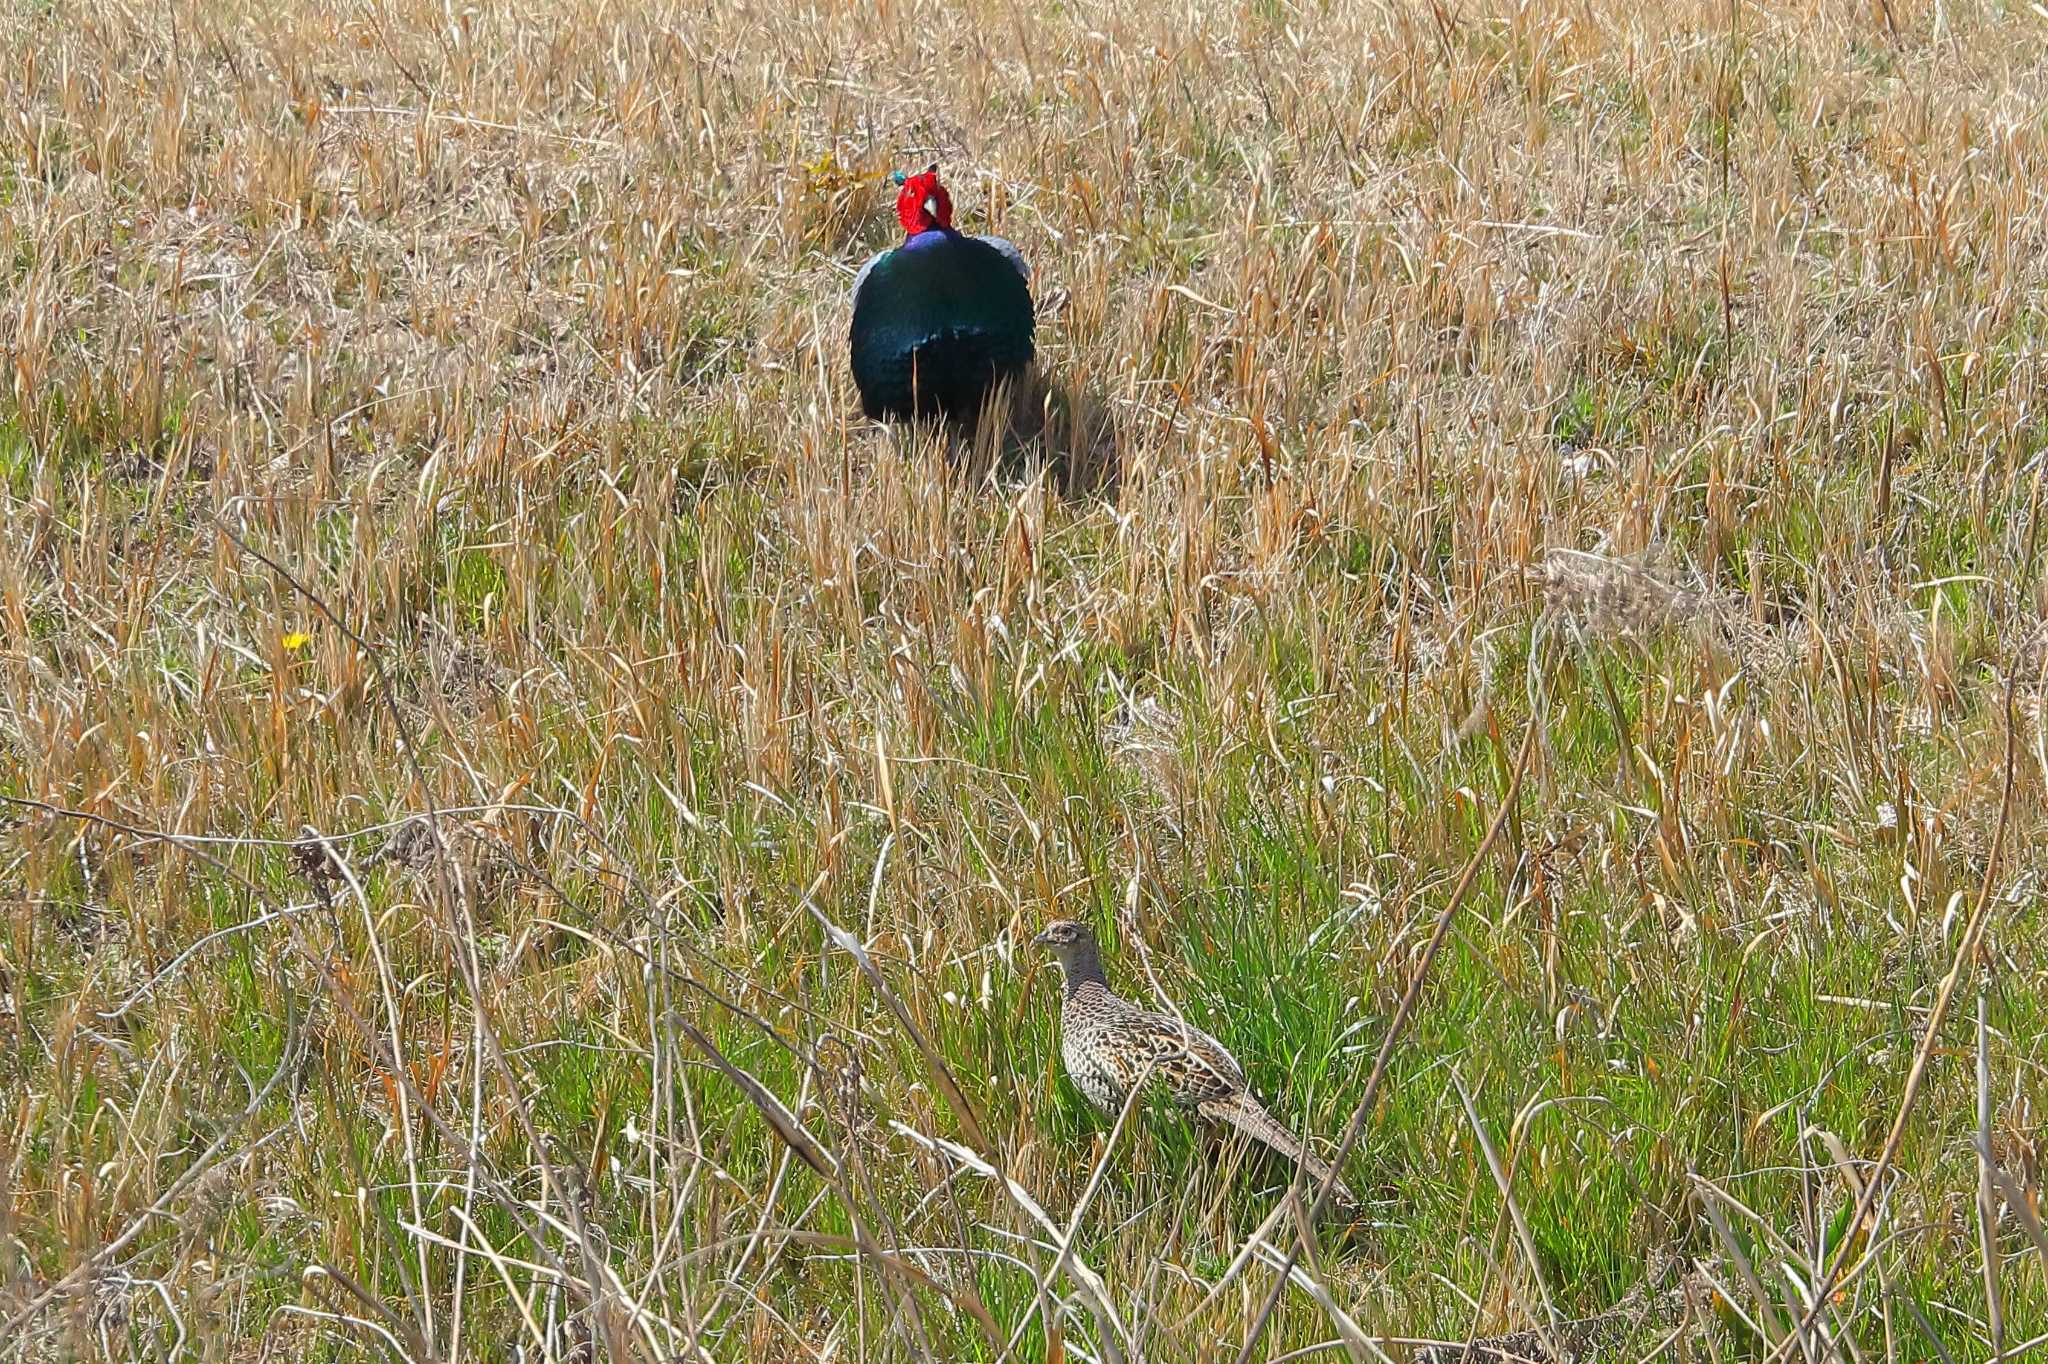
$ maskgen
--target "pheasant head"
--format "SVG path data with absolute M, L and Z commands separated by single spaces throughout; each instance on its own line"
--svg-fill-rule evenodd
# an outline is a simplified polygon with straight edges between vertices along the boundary
M 920 172 L 908 175 L 898 172 L 895 178 L 900 187 L 897 202 L 898 218 L 908 238 L 933 230 L 952 230 L 952 205 L 949 193 L 940 182 L 937 162 L 933 162 Z
M 1095 933 L 1089 926 L 1076 920 L 1055 920 L 1034 938 L 1034 943 L 1048 950 L 1060 966 L 1069 992 L 1086 983 L 1107 983 L 1101 964 L 1099 947 Z

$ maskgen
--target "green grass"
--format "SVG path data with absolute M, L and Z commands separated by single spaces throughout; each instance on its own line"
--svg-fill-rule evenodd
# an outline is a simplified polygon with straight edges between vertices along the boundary
M 549 20 L 396 2 L 360 22 L 305 6 L 175 5 L 173 16 L 68 0 L 0 17 L 14 82 L 0 113 L 0 799 L 1 1359 L 963 1359 L 1105 1359 L 1080 1269 L 1051 1270 L 1099 1160 L 1109 1162 L 1070 1246 L 1152 1360 L 1232 1360 L 1276 1274 L 1259 1255 L 1222 1286 L 1289 1176 L 1152 1100 L 1117 1137 L 1059 1072 L 1057 975 L 1028 942 L 1054 916 L 1095 924 L 1125 994 L 1172 1003 L 1231 1048 L 1271 1110 L 1327 1152 L 1350 1120 L 1431 932 L 1537 732 L 1518 798 L 1429 969 L 1345 1171 L 1369 1213 L 1303 1263 L 1322 1293 L 1385 1348 L 1604 1312 L 1671 1257 L 1706 1284 L 1688 1358 L 1759 1362 L 1844 1242 L 1861 1258 L 1826 1319 L 1864 1361 L 1970 1360 L 2009 1350 L 2048 1332 L 2048 1259 L 2011 1208 L 1979 1244 L 1979 1135 L 2023 1204 L 2038 1204 L 2048 986 L 2039 891 L 2048 818 L 2039 731 L 2042 205 L 2041 30 L 2010 6 L 1762 9 L 1677 4 L 1428 12 L 1272 3 L 1189 16 L 1163 7 L 571 8 Z M 860 422 L 842 359 L 850 271 L 893 236 L 883 175 L 939 155 L 969 225 L 993 224 L 1034 260 L 1045 415 L 983 450 Z M 1848 1225 L 1979 894 L 1989 926 L 1928 1054 L 1873 1228 Z M 1250 1357 L 1334 1357 L 1332 1314 L 1290 1286 Z M 310 877 L 290 845 L 309 824 L 340 841 L 356 880 Z M 463 892 L 395 824 L 440 809 Z M 777 1104 L 837 1166 L 815 1171 L 776 1128 Z M 867 978 L 819 920 L 852 932 L 880 978 Z

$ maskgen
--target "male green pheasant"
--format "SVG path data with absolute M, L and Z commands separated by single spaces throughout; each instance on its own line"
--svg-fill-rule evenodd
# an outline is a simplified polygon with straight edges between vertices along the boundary
M 975 424 L 997 383 L 1023 373 L 1034 357 L 1034 318 L 1028 267 L 1015 247 L 1001 238 L 963 235 L 952 227 L 952 204 L 934 163 L 919 174 L 896 177 L 901 186 L 896 209 L 907 239 L 899 246 L 871 257 L 855 279 L 850 339 L 851 367 L 866 415 L 878 419 L 941 415 L 961 425 Z
M 1112 1116 L 1120 1112 L 1131 1090 L 1149 1074 L 1177 1104 L 1213 1123 L 1225 1125 L 1262 1143 L 1300 1167 L 1312 1188 L 1331 1178 L 1330 1201 L 1346 1214 L 1357 1212 L 1359 1202 L 1342 1180 L 1332 1178 L 1332 1169 L 1268 1113 L 1248 1089 L 1239 1063 L 1215 1038 L 1179 1018 L 1143 1009 L 1113 994 L 1108 985 L 1095 935 L 1087 925 L 1067 919 L 1051 923 L 1034 941 L 1050 950 L 1062 970 L 1064 986 L 1061 1020 L 1062 1057 L 1069 1077 L 1094 1107 Z

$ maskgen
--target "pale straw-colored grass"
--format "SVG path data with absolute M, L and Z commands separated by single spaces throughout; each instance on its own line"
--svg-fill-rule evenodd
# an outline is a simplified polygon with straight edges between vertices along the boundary
M 1555 1329 L 1624 1301 L 1692 1304 L 1643 1333 L 1718 1358 L 2011 1359 L 2048 1329 L 2039 1202 L 2044 1000 L 2041 496 L 2048 434 L 2048 12 L 2031 2 L 1143 3 L 294 4 L 9 0 L 0 37 L 0 1282 L 0 1355 L 26 1359 L 690 1359 L 1402 1357 L 1415 1340 Z M 1119 929 L 1118 976 L 1225 1038 L 1278 1113 L 1334 1144 L 1414 971 L 1431 970 L 1349 1165 L 1379 1224 L 1310 1244 L 1274 1206 L 1276 1173 L 1143 1108 L 1111 1135 L 1057 1079 L 1055 988 L 1027 941 L 1056 912 Z M 844 368 L 845 286 L 893 230 L 884 173 L 938 157 L 970 227 L 1012 237 L 1035 263 L 1042 362 L 1010 436 L 972 448 L 861 422 Z M 1423 949 L 1535 726 L 1527 780 L 1433 961 Z

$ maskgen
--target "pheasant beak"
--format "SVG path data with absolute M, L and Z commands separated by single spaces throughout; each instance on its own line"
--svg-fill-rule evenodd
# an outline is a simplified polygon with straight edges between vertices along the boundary
M 1041 947 L 1045 947 L 1050 945 L 1048 934 L 1049 931 L 1042 931 L 1031 939 L 1033 945 Z
M 938 211 L 938 206 L 936 198 L 928 195 L 923 204 L 924 212 L 929 216 L 936 218 Z

